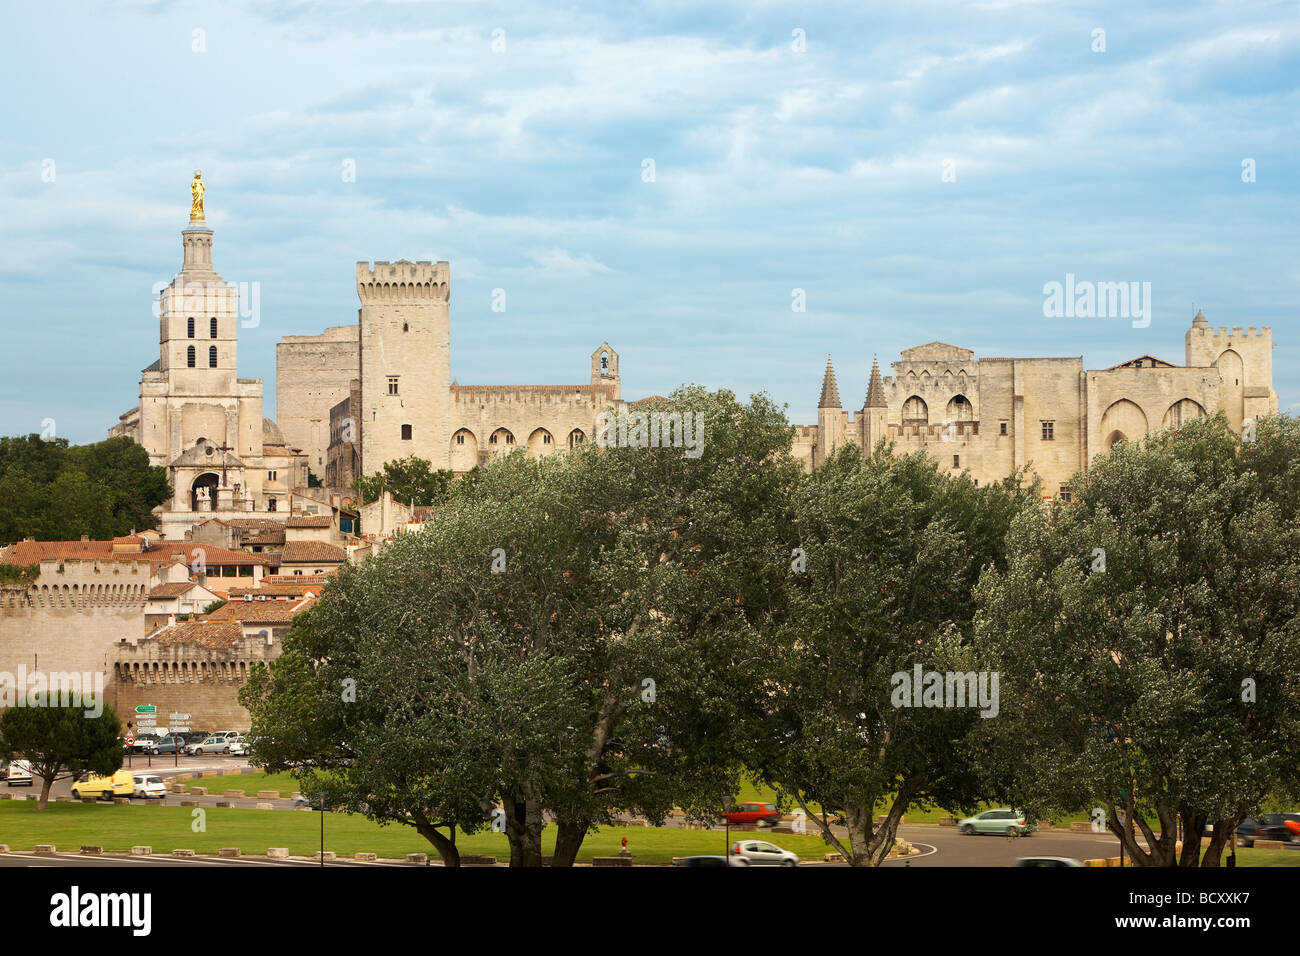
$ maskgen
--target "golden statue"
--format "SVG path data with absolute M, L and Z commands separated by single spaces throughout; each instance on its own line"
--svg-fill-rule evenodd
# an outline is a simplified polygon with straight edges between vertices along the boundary
M 204 204 L 205 186 L 201 177 L 201 171 L 196 171 L 191 184 L 192 204 L 190 222 L 205 221 Z

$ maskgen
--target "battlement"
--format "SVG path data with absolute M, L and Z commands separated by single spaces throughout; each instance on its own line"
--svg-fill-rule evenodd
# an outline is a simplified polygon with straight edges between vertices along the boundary
M 447 302 L 449 297 L 449 263 L 445 261 L 434 263 L 429 261 L 411 262 L 403 260 L 395 263 L 377 261 L 373 265 L 364 261 L 356 263 L 357 291 L 362 303 L 397 301 Z
M 0 608 L 69 609 L 101 608 L 113 611 L 129 611 L 142 609 L 146 604 L 150 587 L 151 565 L 147 558 L 136 561 L 119 559 L 64 559 L 50 558 L 40 560 L 40 575 L 29 583 L 6 584 L 0 590 Z
M 1219 327 L 1212 329 L 1208 327 L 1195 327 L 1189 330 L 1190 334 L 1209 339 L 1214 342 L 1225 341 L 1232 338 L 1240 339 L 1245 338 L 1271 339 L 1271 326 L 1258 327 L 1250 326 L 1243 331 L 1242 327 Z
M 459 385 L 455 384 L 449 387 L 453 401 L 459 404 L 493 404 L 497 403 L 528 404 L 586 404 L 612 402 L 617 400 L 614 386 L 570 385 Z

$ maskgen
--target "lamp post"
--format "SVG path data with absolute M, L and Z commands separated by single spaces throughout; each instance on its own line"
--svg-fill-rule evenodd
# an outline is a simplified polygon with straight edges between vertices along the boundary
M 730 849 L 729 828 L 729 814 L 734 801 L 730 795 L 722 797 L 722 804 L 724 811 L 724 866 L 729 864 Z
M 320 866 L 323 868 L 325 864 L 324 849 L 324 826 L 325 796 L 324 791 L 318 794 L 320 818 Z

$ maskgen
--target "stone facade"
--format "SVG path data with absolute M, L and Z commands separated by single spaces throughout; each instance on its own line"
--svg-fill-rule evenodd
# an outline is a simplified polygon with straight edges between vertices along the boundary
M 108 703 L 112 703 L 112 663 L 120 642 L 137 639 L 144 633 L 152 573 L 151 561 L 141 560 L 52 559 L 39 561 L 39 574 L 30 582 L 0 585 L 0 672 L 16 674 L 21 666 L 28 672 L 88 672 L 103 674 Z
M 978 483 L 994 482 L 1022 468 L 1042 479 L 1045 496 L 1067 495 L 1070 478 L 1119 439 L 1135 440 L 1185 419 L 1224 411 L 1237 432 L 1245 419 L 1278 412 L 1277 396 L 1272 386 L 1271 329 L 1212 328 L 1200 312 L 1185 336 L 1185 367 L 1146 354 L 1106 370 L 1085 370 L 1082 358 L 975 358 L 971 350 L 937 342 L 904 350 L 890 377 L 882 377 L 874 364 L 863 409 L 854 416 L 840 408 L 839 388 L 828 358 L 816 426 L 797 426 L 793 452 L 811 471 L 841 443 L 852 442 L 867 449 L 882 439 L 894 442 L 898 454 L 921 449 L 953 473 L 968 472 Z
M 348 397 L 350 384 L 359 377 L 358 358 L 358 325 L 345 325 L 329 328 L 316 336 L 285 336 L 276 347 L 276 419 L 288 443 L 303 450 L 313 473 L 322 478 L 326 475 L 327 452 L 330 442 L 329 424 L 331 408 Z

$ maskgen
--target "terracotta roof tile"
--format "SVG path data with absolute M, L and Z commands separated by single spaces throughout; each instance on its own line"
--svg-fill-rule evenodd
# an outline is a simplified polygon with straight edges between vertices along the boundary
M 242 625 L 237 621 L 189 621 L 171 625 L 153 635 L 153 639 L 160 643 L 170 645 L 191 644 L 207 648 L 222 648 L 234 645 L 242 639 Z
M 279 554 L 280 563 L 315 562 L 344 562 L 347 556 L 343 549 L 323 542 L 313 541 L 289 542 Z
M 328 528 L 332 526 L 332 519 L 326 515 L 308 515 L 306 516 L 293 516 L 288 518 L 286 522 L 286 528 Z

